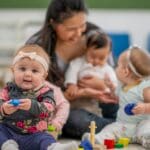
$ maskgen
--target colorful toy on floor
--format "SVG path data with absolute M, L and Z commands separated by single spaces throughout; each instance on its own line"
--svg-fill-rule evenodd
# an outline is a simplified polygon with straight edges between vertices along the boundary
M 135 106 L 137 104 L 133 103 L 130 103 L 126 105 L 124 109 L 125 113 L 129 115 L 134 115 L 132 111 L 132 110 Z
M 83 147 L 83 150 L 106 150 L 106 149 L 105 145 L 99 144 L 95 144 L 95 134 L 96 126 L 95 121 L 91 121 L 91 123 L 89 127 L 90 129 L 90 141 L 87 140 L 81 141 L 81 143 L 78 149 L 78 150 L 82 150 Z
M 119 144 L 123 144 L 124 147 L 127 147 L 129 145 L 130 139 L 128 138 L 120 138 L 118 141 Z
M 18 106 L 20 103 L 19 99 L 11 99 L 9 103 L 10 104 L 12 104 L 14 106 Z
M 104 145 L 100 144 L 95 144 L 95 137 L 96 125 L 94 121 L 92 121 L 89 127 L 90 129 L 90 141 L 86 140 L 82 141 L 78 149 L 79 150 L 104 150 L 117 148 L 117 149 L 125 147 L 127 147 L 130 141 L 129 138 L 125 138 L 123 137 L 118 140 L 118 142 L 115 141 L 115 139 L 105 139 L 104 141 Z
M 97 127 L 96 126 L 95 122 L 93 121 L 92 121 L 89 127 L 90 129 L 90 141 L 93 147 L 95 144 L 95 132 Z
M 78 150 L 83 150 L 85 149 L 79 146 Z
M 96 126 L 95 121 L 91 121 L 91 123 L 89 127 L 90 129 L 90 143 L 92 144 L 93 150 L 106 150 L 106 149 L 105 145 L 99 144 L 95 144 L 95 136 Z
M 81 141 L 80 147 L 84 148 L 84 150 L 93 150 L 92 144 L 87 140 L 83 140 L 85 141 Z
M 58 136 L 61 135 L 61 131 L 57 131 L 56 127 L 52 125 L 48 125 L 47 131 L 56 139 L 58 139 Z
M 104 141 L 104 145 L 105 145 L 107 149 L 113 149 L 115 146 L 115 140 L 113 139 L 105 139 Z
M 123 144 L 117 143 L 115 144 L 115 148 L 120 149 L 118 148 L 123 148 L 124 147 Z
M 55 131 L 57 129 L 52 125 L 48 125 L 48 131 L 51 132 Z

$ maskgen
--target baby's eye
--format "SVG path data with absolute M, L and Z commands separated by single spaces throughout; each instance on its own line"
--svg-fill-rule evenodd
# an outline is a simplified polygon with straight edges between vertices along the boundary
M 26 68 L 24 67 L 20 67 L 19 70 L 24 71 L 26 71 Z
M 35 69 L 32 70 L 33 73 L 37 73 L 39 71 Z

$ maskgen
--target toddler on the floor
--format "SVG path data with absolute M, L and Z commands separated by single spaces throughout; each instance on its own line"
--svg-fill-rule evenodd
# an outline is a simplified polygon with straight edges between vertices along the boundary
M 117 121 L 105 127 L 100 133 L 96 134 L 95 139 L 97 143 L 103 143 L 105 138 L 109 138 L 117 140 L 122 137 L 126 137 L 130 139 L 131 139 L 131 143 L 137 143 L 142 144 L 143 147 L 150 149 L 150 128 L 148 124 L 150 122 L 149 119 L 149 115 L 144 114 L 136 115 L 130 115 L 126 114 L 124 110 L 125 106 L 129 103 L 134 103 L 136 104 L 140 102 L 143 103 L 150 103 L 150 95 L 149 97 L 150 89 L 150 80 L 146 77 L 150 77 L 150 56 L 143 50 L 137 47 L 131 47 L 133 48 L 127 50 L 121 54 L 119 58 L 118 63 L 116 70 L 116 74 L 120 82 L 120 84 L 117 88 L 115 92 L 119 99 L 119 108 L 117 116 Z M 83 139 L 89 139 L 89 134 L 85 133 L 83 137 Z M 133 113 L 136 112 L 133 108 Z M 112 89 L 112 93 L 113 91 L 115 89 Z M 147 110 L 146 108 L 145 111 Z
M 48 125 L 53 125 L 59 132 L 66 121 L 68 116 L 69 110 L 69 104 L 63 95 L 59 88 L 46 81 L 50 60 L 46 52 L 40 46 L 36 45 L 26 45 L 19 50 L 16 54 L 13 60 L 11 68 L 13 75 L 13 81 L 8 83 L 5 88 L 1 90 L 0 95 L 0 149 L 3 150 L 66 150 L 76 150 L 78 146 L 75 142 L 72 142 L 64 144 L 57 143 L 55 139 L 51 134 L 47 132 Z M 13 104 L 11 100 L 16 99 L 18 100 L 18 103 Z

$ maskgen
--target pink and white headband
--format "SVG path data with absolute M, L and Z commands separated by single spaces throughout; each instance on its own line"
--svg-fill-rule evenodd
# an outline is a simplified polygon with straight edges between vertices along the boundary
M 127 54 L 127 58 L 129 67 L 134 74 L 138 77 L 142 78 L 144 76 L 139 73 L 137 71 L 135 67 L 132 63 L 130 58 L 131 56 L 131 51 L 133 50 L 129 49 Z
M 13 60 L 13 65 L 21 59 L 27 57 L 31 59 L 31 60 L 35 60 L 39 62 L 41 64 L 42 64 L 45 70 L 48 71 L 49 64 L 48 63 L 44 58 L 36 54 L 36 52 L 24 52 L 20 51 L 15 57 Z

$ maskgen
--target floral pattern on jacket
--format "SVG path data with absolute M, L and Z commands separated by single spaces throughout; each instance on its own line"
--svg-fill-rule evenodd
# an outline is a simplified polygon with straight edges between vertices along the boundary
M 1 109 L 2 104 L 12 99 L 20 99 L 27 98 L 31 99 L 31 107 L 28 111 L 22 110 L 18 110 L 12 114 L 8 115 L 4 115 L 1 110 L 0 113 L 0 118 L 1 122 L 14 129 L 15 131 L 23 133 L 33 133 L 47 130 L 48 124 L 51 117 L 52 119 L 56 105 L 56 103 L 54 97 L 54 93 L 53 88 L 52 88 L 47 84 L 45 83 L 42 87 L 37 90 L 33 91 L 24 91 L 20 88 L 14 83 L 10 81 L 4 89 L 3 88 L 0 94 L 0 111 Z

